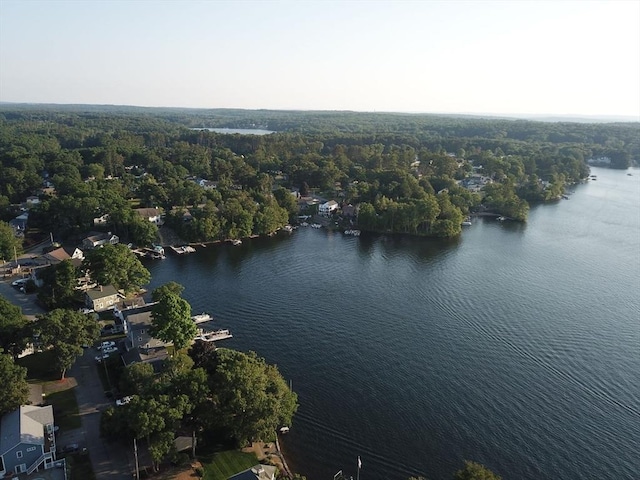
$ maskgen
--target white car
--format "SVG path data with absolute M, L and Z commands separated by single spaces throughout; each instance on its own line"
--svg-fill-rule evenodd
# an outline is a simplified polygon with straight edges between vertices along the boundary
M 118 350 L 118 348 L 114 346 L 110 346 L 112 347 L 105 347 L 102 349 L 103 353 L 103 354 L 107 354 L 117 352 Z
M 103 341 L 102 344 L 97 347 L 98 350 L 102 350 L 114 347 L 116 346 L 116 343 L 113 341 Z
M 102 363 L 102 361 L 107 359 L 109 358 L 109 354 L 108 353 L 104 353 L 104 354 L 99 355 L 95 357 L 96 362 L 101 363 Z
M 128 403 L 132 400 L 133 396 L 126 396 L 124 397 L 116 400 L 116 405 L 118 406 L 122 406 Z
M 18 279 L 14 281 L 13 281 L 11 285 L 15 287 L 20 287 L 26 284 L 28 280 L 29 279 L 21 278 L 23 279 Z

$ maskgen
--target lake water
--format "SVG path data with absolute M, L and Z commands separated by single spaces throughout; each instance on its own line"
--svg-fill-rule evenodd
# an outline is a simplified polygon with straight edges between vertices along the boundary
M 154 287 L 174 279 L 185 286 L 184 295 L 195 312 L 212 312 L 220 327 L 230 328 L 235 337 L 220 345 L 256 352 L 278 367 L 299 395 L 300 408 L 283 443 L 290 464 L 310 480 L 330 479 L 339 470 L 355 477 L 357 455 L 362 458 L 361 480 L 405 479 L 418 473 L 432 480 L 449 479 L 465 458 L 481 462 L 507 479 L 640 479 L 640 170 L 620 171 L 592 168 L 598 179 L 576 187 L 569 200 L 532 208 L 527 225 L 476 219 L 457 241 L 378 237 L 349 237 L 327 231 L 301 228 L 292 234 L 244 242 L 243 246 L 209 246 L 192 255 L 149 263 Z
M 223 128 L 191 128 L 191 130 L 206 130 L 212 132 L 227 134 L 232 134 L 255 135 L 265 135 L 270 134 L 276 132 L 272 131 L 263 129 L 245 129 Z

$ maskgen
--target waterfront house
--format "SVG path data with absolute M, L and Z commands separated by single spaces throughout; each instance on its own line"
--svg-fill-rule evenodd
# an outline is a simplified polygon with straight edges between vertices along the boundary
M 277 469 L 276 466 L 257 464 L 249 469 L 243 471 L 228 478 L 227 480 L 274 480 Z
M 140 309 L 135 309 L 135 313 L 131 312 L 121 311 L 124 317 L 124 328 L 127 335 L 125 343 L 126 353 L 122 355 L 122 360 L 125 365 L 129 365 L 135 363 L 143 362 L 152 364 L 156 368 L 160 368 L 162 361 L 168 358 L 167 346 L 171 344 L 153 337 L 150 332 L 152 325 L 152 315 L 151 308 L 154 304 L 148 304 Z
M 112 232 L 105 233 L 95 232 L 91 232 L 87 237 L 83 239 L 82 243 L 82 247 L 86 249 L 93 249 L 101 247 L 107 244 L 111 244 L 114 245 L 119 243 L 119 237 L 116 235 L 110 233 Z
M 106 310 L 114 306 L 122 297 L 116 290 L 114 286 L 110 285 L 104 286 L 100 285 L 93 288 L 87 289 L 85 292 L 85 304 L 87 308 L 95 310 L 97 312 Z
M 0 478 L 9 477 L 23 473 L 30 474 L 37 470 L 53 468 L 56 458 L 56 447 L 54 431 L 54 422 L 53 407 L 50 405 L 42 407 L 30 405 L 24 405 L 15 410 L 4 415 L 0 422 Z
M 330 201 L 320 204 L 318 209 L 318 213 L 321 215 L 325 216 L 329 216 L 337 211 L 339 207 L 338 203 L 334 200 L 330 200 Z
M 156 208 L 139 208 L 134 210 L 139 216 L 148 221 L 157 225 L 162 224 L 161 215 L 162 213 L 160 209 Z

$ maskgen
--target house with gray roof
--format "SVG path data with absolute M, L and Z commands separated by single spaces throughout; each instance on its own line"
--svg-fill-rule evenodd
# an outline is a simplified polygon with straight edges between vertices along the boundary
M 85 291 L 85 304 L 87 308 L 95 310 L 97 312 L 106 310 L 111 308 L 119 302 L 122 297 L 117 291 L 113 285 L 108 285 L 104 286 L 100 285 Z
M 53 407 L 50 405 L 42 407 L 30 405 L 25 405 L 3 416 L 0 422 L 0 478 L 16 475 L 22 473 L 30 474 L 37 470 L 53 468 L 56 458 L 56 446 L 55 441 Z
M 147 305 L 135 312 L 122 312 L 129 314 L 124 315 L 125 332 L 127 335 L 125 346 L 127 351 L 122 356 L 123 364 L 128 365 L 140 362 L 144 362 L 152 364 L 155 368 L 159 368 L 161 361 L 169 357 L 166 346 L 170 344 L 152 336 L 150 332 L 152 325 L 152 313 L 150 307 L 153 305 Z

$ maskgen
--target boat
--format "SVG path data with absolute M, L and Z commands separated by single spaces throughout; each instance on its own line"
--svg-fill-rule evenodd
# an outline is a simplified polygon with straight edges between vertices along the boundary
M 285 225 L 282 229 L 287 232 L 289 233 L 293 232 L 293 227 L 290 225 Z
M 360 230 L 348 229 L 349 230 L 345 230 L 344 233 L 345 235 L 360 236 Z
M 208 322 L 213 320 L 213 317 L 209 314 L 208 314 L 204 312 L 203 313 L 195 315 L 191 317 L 192 319 L 196 324 Z
M 312 225 L 311 223 L 311 227 L 317 229 L 319 229 L 323 226 L 317 223 L 313 223 Z
M 289 433 L 289 427 L 285 426 L 284 426 L 279 429 L 279 430 L 281 434 L 284 434 Z
M 506 220 L 506 217 L 502 216 L 501 216 L 497 218 L 498 221 L 502 221 L 501 222 Z
M 234 246 L 238 246 L 242 244 L 242 241 L 239 239 L 235 239 L 231 240 L 232 245 Z
M 471 226 L 473 222 L 466 220 L 461 223 L 462 226 Z

